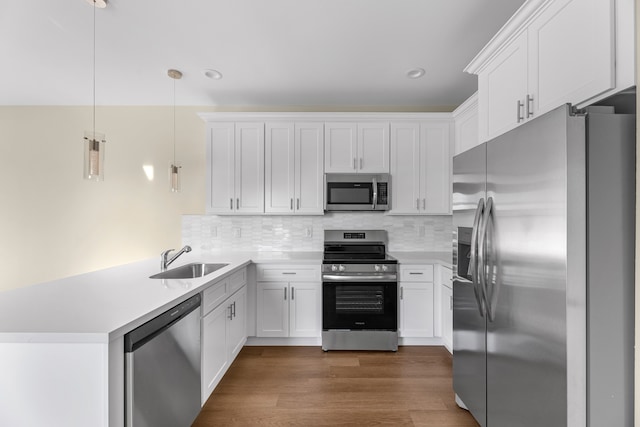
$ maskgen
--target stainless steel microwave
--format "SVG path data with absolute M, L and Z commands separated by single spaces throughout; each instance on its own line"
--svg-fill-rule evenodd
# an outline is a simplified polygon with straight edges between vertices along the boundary
M 391 198 L 390 189 L 390 174 L 371 174 L 327 173 L 325 177 L 324 211 L 385 211 L 390 209 L 390 202 Z

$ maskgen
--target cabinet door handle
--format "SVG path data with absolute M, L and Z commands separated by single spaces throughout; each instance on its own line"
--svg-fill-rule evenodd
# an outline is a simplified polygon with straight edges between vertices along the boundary
M 228 319 L 231 320 L 233 319 L 233 314 L 232 307 L 231 305 L 227 308 L 229 308 L 229 314 Z
M 360 158 L 359 161 L 359 165 L 361 170 L 363 167 L 363 158 Z
M 287 289 L 285 286 L 284 291 L 284 300 L 287 300 Z
M 403 300 L 403 288 L 401 285 L 400 290 L 400 299 Z
M 423 210 L 426 210 L 426 200 L 424 197 L 422 201 L 422 206 Z
M 526 99 L 526 118 L 533 116 L 533 96 L 529 94 L 527 94 Z
M 234 301 L 232 305 L 233 309 L 232 308 L 232 313 L 233 317 L 236 317 L 236 302 Z
M 417 198 L 416 201 L 416 209 L 419 210 L 419 198 Z
M 290 201 L 290 210 L 294 211 L 293 210 L 293 198 L 291 198 Z
M 234 199 L 230 198 L 230 210 L 233 210 L 233 200 Z
M 236 210 L 239 210 L 239 198 L 237 198 L 236 201 Z
M 355 170 L 357 169 L 356 164 L 356 159 L 354 156 L 353 161 L 353 169 Z
M 521 113 L 522 109 L 524 106 L 524 105 L 521 100 L 517 100 L 517 123 L 520 123 L 524 118 Z
M 294 300 L 295 296 L 294 298 L 294 291 L 295 289 L 292 285 L 291 290 L 291 300 Z
M 300 200 L 298 197 L 296 200 L 296 210 L 299 210 L 300 208 Z

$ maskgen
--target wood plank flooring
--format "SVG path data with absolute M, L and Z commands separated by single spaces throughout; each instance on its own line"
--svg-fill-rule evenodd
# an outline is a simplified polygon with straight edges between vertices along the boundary
M 203 408 L 192 427 L 233 426 L 382 426 L 477 427 L 478 425 L 468 412 L 457 407 L 452 388 L 452 358 L 444 347 L 400 347 L 398 352 L 367 352 L 337 351 L 323 352 L 320 347 L 244 347 L 241 352 Z

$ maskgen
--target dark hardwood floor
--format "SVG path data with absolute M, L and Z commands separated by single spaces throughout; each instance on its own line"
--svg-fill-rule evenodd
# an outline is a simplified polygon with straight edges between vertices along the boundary
M 323 352 L 320 347 L 244 347 L 239 355 L 203 408 L 193 427 L 227 426 L 418 426 L 477 427 L 477 423 L 468 412 L 457 407 L 452 389 L 452 356 L 442 347 L 400 347 L 399 352 L 365 352 L 339 351 Z

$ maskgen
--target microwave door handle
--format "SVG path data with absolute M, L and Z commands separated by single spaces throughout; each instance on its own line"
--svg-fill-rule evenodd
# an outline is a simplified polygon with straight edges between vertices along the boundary
M 374 177 L 372 181 L 373 189 L 373 203 L 372 207 L 374 211 L 376 209 L 378 193 L 377 192 L 377 182 L 375 178 Z

